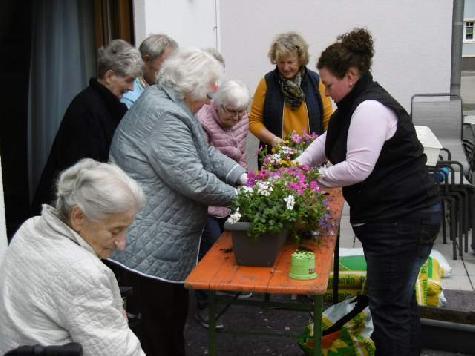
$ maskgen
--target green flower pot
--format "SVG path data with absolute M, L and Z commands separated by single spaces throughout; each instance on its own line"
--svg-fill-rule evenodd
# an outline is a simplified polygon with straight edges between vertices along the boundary
M 247 222 L 239 222 L 232 224 L 225 222 L 224 227 L 225 231 L 230 231 L 231 233 L 233 244 L 233 249 L 237 264 L 242 266 L 265 267 L 270 267 L 274 265 L 276 259 L 279 254 L 281 249 L 285 243 L 287 236 L 287 231 L 283 231 L 274 234 L 270 233 L 261 235 L 256 238 L 249 237 L 247 233 L 251 224 Z
M 289 277 L 293 279 L 302 280 L 308 280 L 317 278 L 317 275 L 315 271 L 315 256 L 313 252 L 309 251 L 295 251 L 291 257 L 291 264 L 289 273 Z

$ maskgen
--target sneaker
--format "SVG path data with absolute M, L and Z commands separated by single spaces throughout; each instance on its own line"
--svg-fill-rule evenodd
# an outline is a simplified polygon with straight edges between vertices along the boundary
M 209 312 L 208 308 L 206 308 L 201 310 L 197 310 L 194 315 L 195 318 L 199 324 L 203 327 L 207 329 L 209 328 Z M 216 330 L 220 330 L 224 328 L 224 325 L 218 320 L 216 320 L 215 328 Z
M 247 299 L 252 297 L 253 293 L 251 292 L 243 292 L 225 291 L 217 291 L 216 294 L 217 295 L 235 297 L 237 294 L 237 298 L 240 299 Z

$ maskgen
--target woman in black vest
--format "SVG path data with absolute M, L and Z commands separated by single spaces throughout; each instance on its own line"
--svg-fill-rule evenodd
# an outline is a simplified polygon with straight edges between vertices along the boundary
M 408 113 L 386 90 L 373 80 L 370 70 L 374 52 L 372 36 L 364 29 L 356 29 L 338 37 L 338 41 L 323 50 L 317 65 L 327 93 L 337 104 L 337 109 L 331 118 L 327 132 L 319 137 L 297 160 L 300 164 L 317 165 L 328 159 L 333 165 L 327 168 L 320 168 L 320 183 L 327 187 L 343 187 L 343 194 L 350 207 L 350 219 L 354 232 L 362 244 L 367 264 L 367 279 L 369 303 L 374 325 L 373 337 L 378 355 L 419 355 L 419 319 L 414 287 L 421 266 L 427 259 L 439 230 L 441 219 L 441 208 L 437 189 L 425 166 L 426 158 Z
M 275 69 L 266 74 L 259 83 L 255 93 L 249 118 L 250 122 L 250 131 L 265 145 L 275 145 L 281 142 L 282 138 L 290 134 L 294 131 L 299 134 L 310 133 L 314 132 L 320 134 L 326 130 L 329 119 L 333 111 L 330 99 L 324 95 L 324 88 L 317 73 L 306 68 L 309 58 L 308 45 L 300 35 L 294 32 L 289 32 L 278 35 L 274 40 L 268 54 L 271 63 L 276 65 Z

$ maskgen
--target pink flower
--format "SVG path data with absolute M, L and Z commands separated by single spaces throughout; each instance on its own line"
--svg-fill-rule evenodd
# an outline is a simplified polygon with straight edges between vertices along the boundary
M 296 133 L 294 131 L 291 136 L 291 138 L 294 143 L 299 144 L 302 142 L 302 137 Z
M 310 189 L 315 192 L 319 192 L 320 190 L 320 189 L 319 185 L 317 181 L 311 181 L 310 184 Z

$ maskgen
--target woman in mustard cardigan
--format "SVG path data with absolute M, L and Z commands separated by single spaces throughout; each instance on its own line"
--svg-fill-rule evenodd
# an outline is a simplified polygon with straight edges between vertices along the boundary
M 281 142 L 282 138 L 294 131 L 299 134 L 314 132 L 321 135 L 326 129 L 333 110 L 330 98 L 325 95 L 325 90 L 317 73 L 306 68 L 309 58 L 308 45 L 300 35 L 294 32 L 287 32 L 276 36 L 270 48 L 268 55 L 271 63 L 276 65 L 275 69 L 266 74 L 259 83 L 255 93 L 250 115 L 250 131 L 261 141 L 261 145 L 269 145 L 273 146 Z

